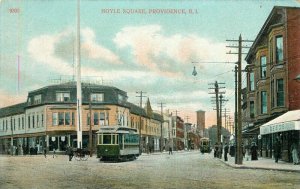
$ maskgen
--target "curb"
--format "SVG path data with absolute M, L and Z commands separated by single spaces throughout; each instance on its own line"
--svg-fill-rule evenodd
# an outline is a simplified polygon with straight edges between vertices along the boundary
M 226 165 L 226 166 L 237 169 L 257 169 L 262 170 L 277 171 L 291 172 L 300 173 L 300 170 L 286 169 L 274 168 L 258 167 L 253 167 L 242 165 L 234 165 L 236 164 L 232 165 L 231 164 L 224 162 L 225 161 L 219 159 L 219 161 Z

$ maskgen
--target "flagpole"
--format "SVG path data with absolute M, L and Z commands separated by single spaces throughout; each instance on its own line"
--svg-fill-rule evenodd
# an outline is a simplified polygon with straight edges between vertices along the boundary
M 82 147 L 82 99 L 81 80 L 81 75 L 80 54 L 80 0 L 77 0 L 77 33 L 76 38 L 77 44 L 76 48 L 77 54 L 76 62 L 77 68 L 77 82 L 76 86 L 77 90 L 77 148 L 81 149 Z

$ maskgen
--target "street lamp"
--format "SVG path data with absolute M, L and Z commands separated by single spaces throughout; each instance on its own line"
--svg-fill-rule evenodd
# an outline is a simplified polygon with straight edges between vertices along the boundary
M 192 74 L 194 76 L 198 75 L 197 74 L 197 72 L 195 66 L 194 66 Z

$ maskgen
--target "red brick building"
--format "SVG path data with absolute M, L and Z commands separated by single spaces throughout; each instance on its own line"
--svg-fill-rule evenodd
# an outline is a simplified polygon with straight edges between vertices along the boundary
M 247 74 L 247 83 L 246 98 L 243 117 L 243 134 L 249 138 L 245 142 L 249 144 L 253 142 L 258 144 L 261 156 L 273 158 L 273 145 L 276 138 L 280 139 L 282 152 L 281 156 L 283 160 L 290 161 L 290 147 L 293 142 L 299 143 L 299 127 L 295 120 L 287 120 L 293 118 L 287 118 L 285 114 L 293 110 L 300 110 L 300 84 L 295 79 L 300 73 L 300 8 L 292 7 L 279 7 L 275 6 L 259 32 L 246 57 L 248 65 L 246 66 Z M 269 122 L 280 116 L 285 116 L 280 122 Z M 292 122 L 293 126 L 286 123 Z

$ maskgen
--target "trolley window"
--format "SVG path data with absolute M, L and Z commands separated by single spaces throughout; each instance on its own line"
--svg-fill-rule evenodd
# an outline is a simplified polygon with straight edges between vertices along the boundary
M 118 136 L 114 134 L 102 134 L 101 136 L 100 134 L 98 138 L 99 142 L 97 143 L 102 144 L 117 144 L 118 142 Z

